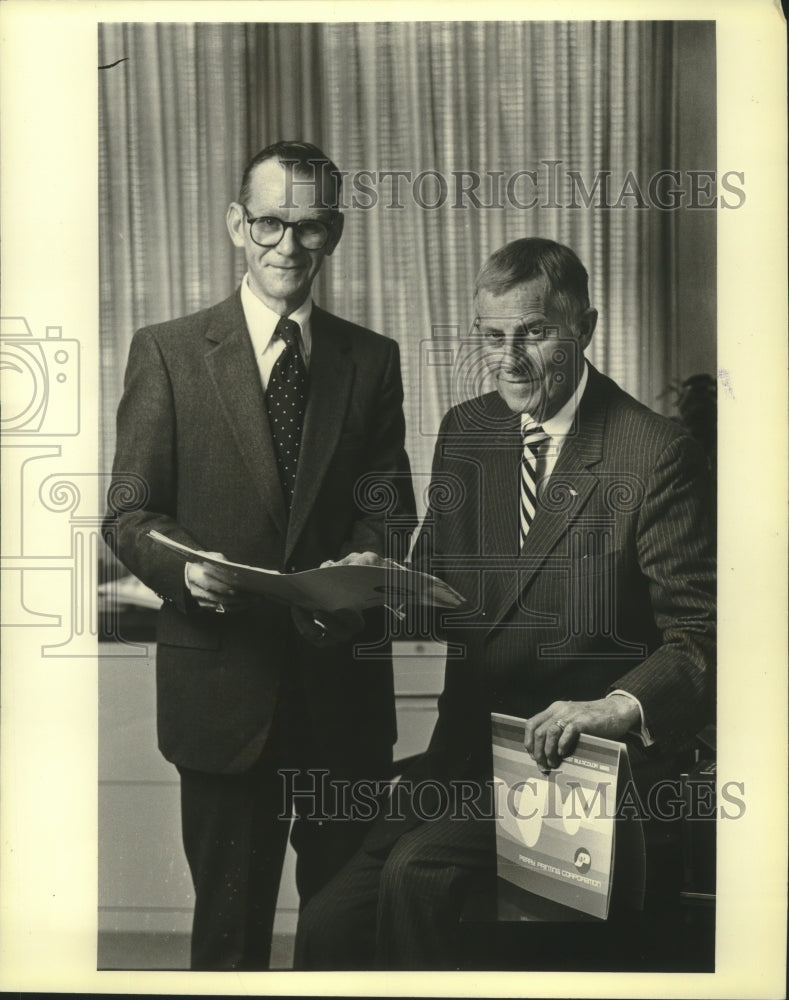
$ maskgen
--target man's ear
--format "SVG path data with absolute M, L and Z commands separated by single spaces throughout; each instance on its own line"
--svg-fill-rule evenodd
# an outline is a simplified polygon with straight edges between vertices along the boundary
M 342 236 L 344 225 L 344 213 L 338 212 L 332 223 L 330 235 L 326 245 L 326 255 L 332 255 Z
M 226 223 L 231 240 L 236 247 L 241 248 L 245 248 L 245 235 L 246 215 L 242 206 L 236 202 L 232 202 L 229 206 L 226 215 Z
M 586 348 L 590 342 L 596 327 L 598 317 L 598 313 L 596 309 L 589 307 L 581 316 L 577 322 L 578 336 L 578 342 L 582 349 Z

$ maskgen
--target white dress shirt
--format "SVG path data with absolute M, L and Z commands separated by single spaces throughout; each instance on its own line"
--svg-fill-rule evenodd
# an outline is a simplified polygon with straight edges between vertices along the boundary
M 266 389 L 274 364 L 286 345 L 281 338 L 273 339 L 274 331 L 281 317 L 266 306 L 254 293 L 249 286 L 247 273 L 241 283 L 241 303 L 264 390 Z M 299 325 L 301 336 L 300 353 L 308 370 L 311 350 L 311 337 L 310 320 L 312 309 L 312 299 L 309 295 L 303 304 L 287 317 Z

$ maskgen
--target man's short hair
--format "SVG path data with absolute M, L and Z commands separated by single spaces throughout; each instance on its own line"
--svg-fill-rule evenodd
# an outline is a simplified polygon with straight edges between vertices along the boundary
M 483 265 L 477 277 L 475 287 L 475 298 L 483 289 L 495 295 L 501 295 L 524 283 L 537 277 L 543 277 L 547 286 L 546 299 L 549 306 L 559 311 L 570 325 L 579 315 L 589 308 L 588 273 L 578 257 L 569 247 L 544 238 L 529 237 L 513 241 L 493 253 Z
M 297 176 L 315 180 L 315 207 L 335 209 L 339 209 L 342 183 L 341 173 L 333 161 L 316 146 L 310 143 L 298 140 L 281 140 L 267 146 L 256 154 L 249 162 L 244 170 L 238 199 L 240 203 L 245 205 L 250 194 L 251 178 L 256 167 L 268 160 L 273 159 L 290 166 Z

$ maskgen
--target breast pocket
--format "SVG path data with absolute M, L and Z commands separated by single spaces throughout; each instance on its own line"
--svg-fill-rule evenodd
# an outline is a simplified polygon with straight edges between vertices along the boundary
M 589 554 L 571 561 L 570 570 L 571 576 L 585 578 L 613 575 L 621 557 L 621 550 L 613 550 L 599 554 Z

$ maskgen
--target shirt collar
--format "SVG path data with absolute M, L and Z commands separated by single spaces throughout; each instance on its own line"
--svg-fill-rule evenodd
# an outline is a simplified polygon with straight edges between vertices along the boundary
M 260 354 L 268 347 L 277 324 L 281 317 L 269 308 L 250 288 L 246 273 L 241 284 L 241 304 L 256 356 Z M 287 317 L 299 324 L 304 352 L 309 357 L 311 346 L 311 340 L 309 324 L 313 302 L 310 294 L 307 299 Z
M 571 432 L 576 412 L 585 391 L 588 380 L 588 365 L 584 359 L 583 371 L 577 387 L 572 396 L 554 416 L 542 422 L 542 429 L 551 437 L 565 437 Z M 521 429 L 535 421 L 525 412 L 521 417 Z

